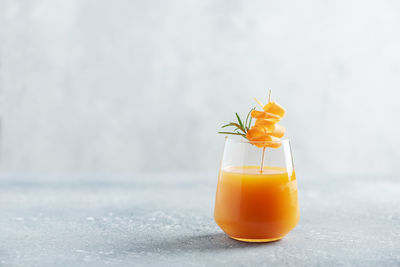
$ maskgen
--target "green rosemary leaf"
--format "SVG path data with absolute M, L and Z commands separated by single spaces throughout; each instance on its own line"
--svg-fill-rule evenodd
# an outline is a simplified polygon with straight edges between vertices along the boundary
M 249 112 L 246 117 L 246 119 L 244 125 L 247 130 L 248 120 L 248 119 L 250 112 Z
M 237 131 L 235 132 L 240 135 L 241 135 L 246 138 L 247 138 L 246 135 Z
M 221 128 L 224 128 L 230 126 L 235 126 L 232 122 L 231 123 L 221 126 Z
M 242 129 L 244 129 L 243 123 L 242 122 L 238 114 L 236 113 L 235 113 L 240 126 L 241 126 Z
M 234 130 L 239 129 L 242 131 L 243 131 L 243 128 L 237 123 L 235 123 L 231 122 L 231 126 L 235 126 L 237 128 Z
M 252 120 L 252 118 L 250 115 L 249 125 L 248 123 L 247 129 L 250 129 Z M 250 111 L 248 115 L 251 114 L 252 111 L 256 109 L 255 108 L 254 106 Z
M 240 125 L 236 123 L 232 123 L 233 125 L 240 129 L 242 129 L 241 125 Z
M 245 123 L 246 129 L 250 128 L 248 126 L 248 119 L 251 113 L 254 108 L 252 108 L 249 112 L 246 117 Z
M 234 132 L 219 132 L 217 133 L 224 134 L 239 135 L 245 136 L 243 134 Z
M 241 133 L 237 132 L 238 134 L 246 138 L 247 138 L 246 135 Z

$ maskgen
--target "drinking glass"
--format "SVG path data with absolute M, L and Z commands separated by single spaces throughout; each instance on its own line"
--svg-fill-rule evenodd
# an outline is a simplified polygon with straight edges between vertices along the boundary
M 278 148 L 258 147 L 245 139 L 241 139 L 234 137 L 226 137 L 222 161 L 218 181 L 215 204 L 214 219 L 221 229 L 230 237 L 237 240 L 251 242 L 267 242 L 279 240 L 291 231 L 299 221 L 298 192 L 290 144 L 287 138 L 280 139 Z

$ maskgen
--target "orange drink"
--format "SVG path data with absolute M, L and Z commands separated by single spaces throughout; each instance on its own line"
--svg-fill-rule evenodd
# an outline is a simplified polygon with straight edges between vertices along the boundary
M 265 166 L 261 173 L 260 166 L 242 166 L 240 167 L 226 167 L 221 170 L 219 175 L 215 205 L 214 217 L 216 222 L 226 234 L 235 239 L 254 242 L 266 242 L 280 239 L 288 233 L 297 224 L 299 217 L 296 176 L 293 169 L 289 174 L 286 168 Z
M 223 157 L 218 180 L 214 214 L 215 221 L 226 234 L 232 238 L 242 241 L 253 242 L 267 242 L 281 239 L 294 228 L 299 220 L 299 213 L 297 191 L 297 184 L 290 143 L 287 138 L 283 138 L 287 129 L 278 123 L 285 116 L 286 110 L 276 102 L 271 100 L 271 90 L 269 90 L 268 101 L 266 105 L 255 99 L 258 104 L 262 107 L 262 111 L 251 109 L 243 121 L 236 112 L 237 122 L 231 122 L 220 127 L 223 128 L 230 127 L 231 131 L 220 131 L 221 134 L 237 136 L 244 139 L 230 138 L 226 137 Z M 251 124 L 254 117 L 255 123 Z

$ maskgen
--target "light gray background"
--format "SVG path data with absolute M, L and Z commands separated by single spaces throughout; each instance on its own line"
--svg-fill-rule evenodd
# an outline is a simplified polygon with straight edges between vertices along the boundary
M 398 174 L 400 139 L 399 113 L 400 57 L 400 3 L 396 1 L 143 1 L 108 1 L 0 0 L 0 77 L 2 130 L 1 147 L 1 167 L 3 171 L 133 171 L 217 170 L 221 157 L 224 138 L 216 134 L 220 125 L 234 118 L 235 110 L 243 114 L 254 105 L 253 97 L 266 100 L 266 88 L 273 88 L 273 97 L 289 110 L 283 122 L 292 141 L 297 171 L 311 173 Z

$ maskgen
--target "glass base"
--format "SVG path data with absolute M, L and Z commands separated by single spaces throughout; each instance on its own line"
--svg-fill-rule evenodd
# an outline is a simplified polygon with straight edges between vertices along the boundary
M 253 239 L 237 238 L 229 236 L 232 238 L 232 239 L 244 242 L 262 243 L 265 242 L 272 242 L 277 241 L 283 238 L 283 236 L 277 238 L 263 239 Z

